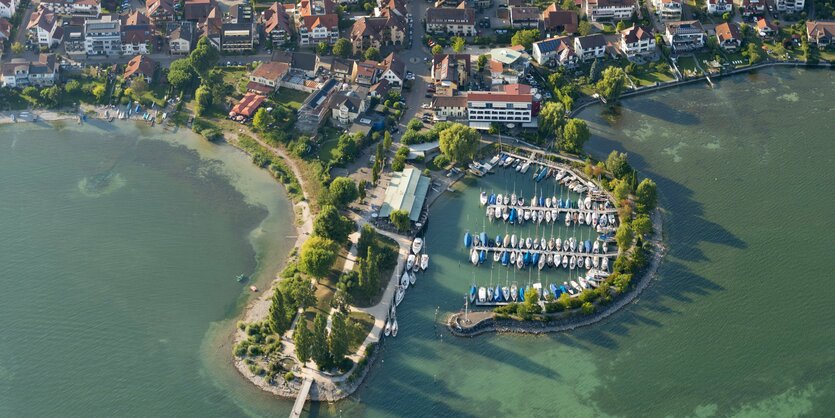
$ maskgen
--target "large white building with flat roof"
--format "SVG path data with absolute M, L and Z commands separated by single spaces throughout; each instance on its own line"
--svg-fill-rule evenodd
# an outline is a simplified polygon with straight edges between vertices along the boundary
M 509 123 L 518 124 L 525 127 L 535 122 L 533 116 L 533 97 L 530 86 L 518 84 L 505 85 L 504 91 L 472 91 L 467 94 L 467 116 L 470 126 L 477 129 L 488 129 L 492 123 Z

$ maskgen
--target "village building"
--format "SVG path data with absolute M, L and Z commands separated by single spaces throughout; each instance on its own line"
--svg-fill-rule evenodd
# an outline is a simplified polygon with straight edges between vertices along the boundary
M 689 21 L 667 22 L 665 25 L 665 30 L 664 39 L 667 45 L 671 47 L 674 52 L 689 51 L 699 49 L 704 47 L 706 43 L 706 37 L 705 32 L 700 22 L 696 20 Z
M 426 15 L 425 19 L 427 32 L 432 33 L 466 36 L 471 36 L 475 34 L 475 13 L 474 9 L 468 7 L 465 2 L 461 2 L 456 8 L 443 8 L 433 7 L 426 10 Z
M 64 16 L 98 17 L 100 13 L 100 5 L 98 0 L 44 0 L 39 3 L 57 15 Z
M 84 22 L 84 29 L 85 47 L 87 55 L 117 55 L 121 53 L 121 23 L 119 19 L 112 15 L 106 15 L 98 19 L 89 19 Z
M 799 12 L 804 10 L 805 4 L 805 0 L 774 0 L 776 11 L 787 12 Z
M 16 11 L 17 7 L 19 3 L 15 0 L 0 0 L 0 18 L 11 19 L 14 15 Z
M 58 19 L 55 14 L 44 6 L 39 6 L 39 8 L 31 14 L 30 19 L 26 28 L 33 36 L 37 40 L 38 45 L 51 48 L 59 43 L 62 38 L 63 30 L 59 24 Z
M 10 88 L 21 88 L 29 86 L 44 87 L 51 86 L 59 81 L 59 65 L 53 54 L 40 54 L 37 61 L 31 61 L 21 58 L 13 58 L 10 62 L 2 63 L 2 86 Z
M 654 35 L 648 27 L 634 25 L 621 31 L 620 48 L 623 53 L 628 57 L 633 57 L 643 55 L 653 54 L 656 50 L 656 43 Z
M 542 13 L 542 28 L 545 34 L 556 35 L 565 33 L 570 34 L 578 33 L 579 19 L 577 13 L 572 10 L 559 10 L 556 3 L 551 3 Z
M 302 46 L 314 46 L 321 42 L 333 45 L 339 37 L 339 18 L 336 12 L 336 4 L 331 0 L 302 0 L 298 5 L 296 9 L 297 17 L 296 23 L 299 35 L 299 44 Z
M 806 21 L 806 28 L 808 40 L 809 44 L 816 45 L 822 49 L 833 45 L 833 39 L 835 36 L 835 21 Z
M 266 95 L 277 91 L 281 84 L 281 80 L 289 73 L 290 65 L 283 62 L 264 62 L 258 66 L 255 70 L 250 73 L 249 80 L 247 86 L 247 90 Z
M 578 63 L 579 59 L 574 50 L 572 37 L 562 36 L 548 39 L 534 43 L 532 49 L 532 55 L 535 61 L 542 65 L 553 63 L 553 65 L 558 65 L 568 67 L 573 67 Z
M 153 82 L 155 73 L 157 68 L 157 63 L 152 59 L 146 55 L 136 55 L 127 64 L 122 77 L 126 80 L 131 80 L 137 77 L 141 77 L 149 84 Z
M 156 25 L 160 25 L 174 20 L 175 12 L 173 4 L 173 0 L 146 0 L 146 13 L 149 19 Z
M 597 58 L 600 58 L 605 56 L 607 44 L 605 37 L 600 34 L 592 34 L 594 35 L 581 36 L 574 38 L 574 49 L 580 60 L 585 61 Z
M 518 125 L 524 127 L 536 127 L 536 122 L 533 116 L 533 97 L 530 86 L 518 84 L 505 85 L 503 91 L 472 91 L 467 94 L 467 114 L 469 125 L 474 128 L 484 130 L 489 129 L 492 123 L 501 123 Z
M 362 17 L 356 20 L 351 29 L 349 39 L 351 41 L 353 54 L 358 55 L 371 47 L 379 49 L 384 46 L 400 46 L 404 43 L 408 29 L 408 25 L 404 17 L 389 12 L 387 16 L 375 17 Z
M 713 14 L 723 14 L 732 10 L 733 4 L 732 0 L 707 0 L 707 12 Z
M 683 7 L 681 0 L 653 0 L 653 5 L 655 9 L 656 13 L 660 20 L 665 21 L 676 21 L 681 19 Z
M 265 37 L 274 45 L 280 45 L 289 41 L 292 35 L 292 26 L 291 19 L 284 4 L 275 2 L 267 9 L 262 12 L 261 20 L 264 30 Z
M 176 55 L 180 55 L 189 54 L 197 42 L 196 31 L 196 26 L 193 22 L 187 21 L 180 21 L 170 25 L 169 36 L 169 53 Z
M 716 25 L 715 30 L 719 46 L 726 50 L 736 50 L 741 46 L 742 40 L 738 25 L 732 21 Z
M 635 10 L 636 4 L 635 0 L 585 0 L 585 12 L 591 21 L 610 20 L 615 21 L 628 19 Z
M 469 84 L 471 72 L 471 54 L 440 54 L 433 57 L 430 75 L 432 79 L 435 83 L 448 83 L 456 88 L 459 86 L 464 86 Z
M 422 175 L 418 169 L 410 167 L 400 172 L 393 172 L 388 186 L 385 192 L 384 200 L 377 215 L 383 219 L 389 218 L 392 212 L 397 211 L 405 211 L 412 223 L 416 223 L 420 221 L 423 210 L 426 197 L 431 182 L 429 178 Z

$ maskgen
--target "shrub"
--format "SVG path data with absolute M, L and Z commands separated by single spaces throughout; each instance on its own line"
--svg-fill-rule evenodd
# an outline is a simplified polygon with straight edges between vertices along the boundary
M 447 166 L 450 162 L 449 158 L 446 156 L 442 154 L 440 154 L 434 158 L 433 163 L 437 168 L 443 168 Z
M 584 302 L 586 303 L 583 303 L 581 308 L 583 313 L 586 314 L 590 314 L 594 312 L 595 311 L 595 307 L 592 303 L 588 302 Z
M 295 378 L 295 376 L 293 372 L 292 371 L 288 371 L 288 372 L 284 374 L 284 377 L 285 381 L 293 381 Z

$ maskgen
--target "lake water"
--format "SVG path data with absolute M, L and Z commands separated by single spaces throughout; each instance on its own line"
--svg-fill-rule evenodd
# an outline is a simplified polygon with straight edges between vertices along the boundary
M 725 416 L 828 416 L 835 407 L 835 345 L 832 274 L 835 266 L 826 234 L 835 226 L 832 216 L 835 146 L 835 72 L 783 69 L 720 80 L 716 89 L 696 85 L 627 100 L 615 116 L 593 107 L 581 115 L 591 123 L 594 137 L 585 148 L 602 159 L 613 148 L 628 152 L 631 164 L 658 183 L 666 213 L 665 233 L 670 249 L 656 280 L 637 302 L 603 323 L 573 332 L 543 336 L 486 335 L 471 339 L 452 338 L 443 327 L 445 316 L 461 309 L 471 281 L 490 284 L 491 265 L 470 266 L 461 237 L 466 230 L 504 233 L 504 224 L 488 224 L 478 203 L 479 189 L 533 193 L 531 178 L 502 171 L 479 181 L 467 180 L 432 206 L 426 245 L 432 262 L 398 308 L 399 337 L 387 340 L 364 386 L 345 402 L 309 406 L 312 416 Z M 232 277 L 255 268 L 256 254 L 281 256 L 290 225 L 272 222 L 274 213 L 288 218 L 290 209 L 274 182 L 235 151 L 179 136 L 188 148 L 146 138 L 150 133 L 67 127 L 62 131 L 19 126 L 0 128 L 0 223 L 4 238 L 0 243 L 0 314 L 0 416 L 117 415 L 283 416 L 292 403 L 260 394 L 229 367 L 226 341 L 246 294 Z M 113 166 L 112 187 L 93 197 L 80 193 L 79 182 Z M 540 276 L 493 267 L 494 280 L 564 281 L 564 272 Z M 265 238 L 251 245 L 247 234 L 260 224 Z M 529 225 L 508 231 L 534 236 L 535 228 Z

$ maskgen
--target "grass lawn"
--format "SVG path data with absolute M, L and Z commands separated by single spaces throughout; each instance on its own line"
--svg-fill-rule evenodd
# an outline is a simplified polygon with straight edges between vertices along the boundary
M 331 153 L 333 149 L 335 149 L 338 144 L 340 134 L 337 129 L 330 127 L 325 127 L 321 129 L 322 136 L 317 153 L 318 158 L 322 161 L 329 161 L 332 157 Z
M 373 327 L 375 318 L 367 313 L 361 312 L 351 312 L 349 315 L 349 325 L 348 329 L 349 333 L 349 352 L 356 352 L 359 347 Z
M 682 57 L 677 59 L 677 65 L 680 72 L 684 75 L 700 75 L 701 73 L 698 68 L 694 57 L 690 56 Z
M 220 68 L 223 74 L 224 83 L 228 85 L 234 86 L 236 94 L 237 93 L 243 94 L 246 90 L 246 85 L 248 81 L 247 73 L 248 74 L 246 67 L 239 66 L 241 67 L 222 67 Z
M 304 101 L 309 95 L 308 93 L 296 90 L 280 87 L 278 91 L 274 96 L 278 104 L 282 104 L 294 110 L 298 110 L 301 106 Z
M 835 62 L 835 50 L 830 49 L 826 49 L 826 50 L 819 51 L 818 55 L 821 61 L 825 60 L 831 62 Z
M 668 72 L 659 71 L 654 68 L 650 69 L 644 66 L 639 69 L 641 70 L 631 76 L 639 86 L 647 86 L 654 85 L 658 82 L 667 82 L 672 80 L 675 78 Z

